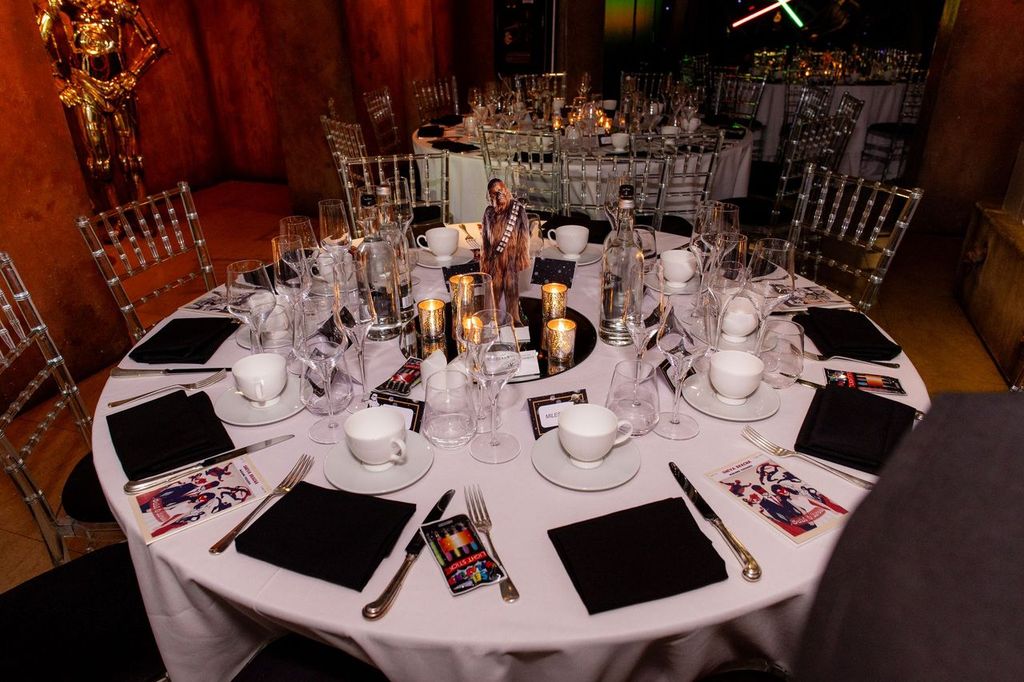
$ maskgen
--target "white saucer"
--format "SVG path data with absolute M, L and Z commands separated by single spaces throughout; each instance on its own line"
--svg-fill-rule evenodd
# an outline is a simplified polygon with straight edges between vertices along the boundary
M 418 265 L 428 268 L 435 269 L 468 263 L 474 259 L 472 253 L 469 249 L 459 248 L 453 256 L 446 261 L 439 261 L 434 254 L 425 248 L 418 249 Z
M 574 262 L 579 266 L 585 266 L 600 261 L 603 253 L 603 249 L 601 245 L 595 244 L 588 244 L 578 258 L 574 259 L 568 258 L 554 245 L 545 247 L 540 254 L 542 258 L 564 260 Z
M 671 294 L 695 294 L 699 286 L 699 276 L 695 275 L 689 280 L 678 287 L 669 286 L 666 293 Z M 644 281 L 645 285 L 654 292 L 661 292 L 660 282 L 656 271 L 652 271 L 645 275 Z
M 415 432 L 406 431 L 407 459 L 405 464 L 392 466 L 382 472 L 372 472 L 366 469 L 349 451 L 344 441 L 336 445 L 328 451 L 324 461 L 324 472 L 329 482 L 336 487 L 354 493 L 373 495 L 389 493 L 406 487 L 416 482 L 426 474 L 433 462 L 433 449 L 422 435 Z
M 754 393 L 741 405 L 735 406 L 727 405 L 716 398 L 705 374 L 694 374 L 683 383 L 682 396 L 691 407 L 707 415 L 727 421 L 740 422 L 758 421 L 774 415 L 780 407 L 781 401 L 778 392 L 762 382 Z
M 533 446 L 531 458 L 535 468 L 543 477 L 555 484 L 568 489 L 588 492 L 605 490 L 619 486 L 631 480 L 639 471 L 641 462 L 639 449 L 635 443 L 629 440 L 613 448 L 600 466 L 590 469 L 583 469 L 571 463 L 568 456 L 560 445 L 557 428 L 542 436 Z
M 260 426 L 280 421 L 300 412 L 304 407 L 300 397 L 300 378 L 289 374 L 287 384 L 277 403 L 267 407 L 257 408 L 233 388 L 224 391 L 215 401 L 214 410 L 217 417 L 225 423 L 241 426 Z

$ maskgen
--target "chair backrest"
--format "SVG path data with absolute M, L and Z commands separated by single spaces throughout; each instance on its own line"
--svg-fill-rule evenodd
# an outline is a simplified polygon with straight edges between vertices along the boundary
M 843 296 L 862 311 L 867 311 L 874 303 L 889 266 L 906 231 L 923 194 L 920 188 L 906 189 L 833 173 L 808 163 L 805 169 L 788 238 L 796 247 L 796 265 L 799 273 Z
M 387 184 L 390 179 L 408 178 L 413 198 L 413 210 L 436 206 L 439 213 L 437 217 L 441 223 L 450 222 L 449 152 L 443 151 L 425 154 L 412 154 L 369 157 L 343 158 L 338 161 L 338 171 L 344 193 L 352 238 L 365 237 L 357 220 L 360 195 L 365 192 L 373 194 L 376 186 Z
M 837 116 L 821 116 L 813 119 L 799 119 L 794 122 L 789 136 L 783 145 L 780 176 L 774 201 L 769 226 L 773 227 L 778 224 L 784 205 L 798 193 L 804 168 L 809 162 L 818 167 L 832 168 L 838 161 L 834 147 L 837 142 L 837 131 L 845 130 L 846 121 Z
M 693 222 L 698 204 L 709 199 L 713 185 L 724 140 L 725 132 L 720 130 L 717 134 L 708 134 L 681 136 L 676 140 L 671 152 L 666 156 L 661 191 L 656 210 L 655 227 L 660 229 L 663 215 L 676 215 Z
M 914 71 L 906 84 L 906 88 L 900 109 L 898 121 L 901 123 L 917 123 L 922 107 L 925 87 L 924 72 Z
M 487 179 L 500 177 L 517 197 L 524 201 L 530 209 L 556 213 L 561 210 L 561 185 L 559 155 L 561 136 L 549 131 L 530 131 L 508 130 L 484 127 L 481 135 L 482 151 Z
M 680 59 L 679 80 L 691 88 L 702 87 L 707 87 L 709 84 L 710 70 L 710 61 L 708 53 L 701 54 L 685 55 Z
M 813 118 L 827 113 L 831 104 L 834 89 L 830 86 L 815 85 L 804 82 L 787 82 L 785 86 L 785 115 L 784 122 L 790 124 L 798 118 Z
M 398 151 L 400 143 L 399 132 L 395 120 L 390 92 L 387 86 L 379 89 L 363 92 L 363 98 L 371 123 L 371 127 L 380 154 L 393 154 Z
M 635 211 L 638 215 L 649 214 L 653 216 L 656 212 L 661 191 L 663 169 L 666 160 L 652 155 L 637 157 L 633 155 L 606 155 L 583 151 L 565 152 L 561 152 L 562 214 L 569 215 L 575 212 L 583 213 L 596 220 L 607 220 L 606 208 L 612 207 L 617 203 L 618 191 L 617 178 L 627 177 L 634 186 Z
M 76 223 L 127 323 L 130 336 L 136 342 L 144 336 L 147 330 L 166 315 L 167 309 L 147 316 L 145 323 L 139 313 L 139 307 L 180 287 L 196 280 L 201 280 L 207 292 L 216 286 L 212 264 L 188 183 L 180 182 L 175 189 L 153 194 L 140 201 L 134 201 L 101 213 L 93 217 L 80 216 Z M 194 293 L 180 302 L 185 303 Z
M 864 105 L 865 101 L 857 98 L 849 93 L 843 93 L 833 118 L 833 139 L 830 145 L 831 149 L 831 158 L 822 160 L 822 166 L 835 171 L 841 162 Z
M 756 116 L 764 89 L 766 77 L 749 74 L 723 72 L 718 75 L 712 110 L 716 116 L 732 118 L 749 126 Z
M 456 77 L 452 75 L 434 80 L 419 80 L 413 82 L 413 92 L 420 124 L 428 123 L 431 119 L 450 114 L 458 114 L 459 109 Z
M 527 74 L 518 74 L 513 77 L 513 86 L 516 91 L 522 94 L 525 101 L 530 101 L 530 93 L 538 91 L 550 93 L 552 97 L 565 99 L 567 90 L 567 74 L 563 72 L 549 72 L 551 73 Z
M 670 94 L 673 84 L 673 75 L 668 72 L 630 72 L 622 71 L 620 78 L 620 95 L 629 92 L 641 93 L 649 99 L 657 96 L 665 97 Z
M 339 157 L 357 157 L 368 156 L 361 126 L 357 123 L 345 123 L 339 120 L 335 112 L 332 99 L 329 104 L 330 113 L 321 117 L 321 121 L 330 151 L 336 162 Z
M 34 452 L 58 417 L 67 409 L 82 439 L 83 453 L 91 449 L 91 418 L 64 361 L 19 274 L 10 256 L 0 251 L 0 373 L 3 379 L 4 393 L 14 399 L 0 416 L 0 459 L 39 528 L 53 564 L 65 563 L 70 558 L 62 537 L 75 534 L 84 535 L 73 519 L 58 516 L 28 469 L 28 464 Z M 43 395 L 36 396 L 43 385 L 50 387 L 49 379 L 53 381 L 59 394 L 46 413 L 22 438 L 18 436 L 23 430 L 10 428 L 12 423 L 27 406 Z M 27 374 L 31 376 L 24 385 L 19 384 Z

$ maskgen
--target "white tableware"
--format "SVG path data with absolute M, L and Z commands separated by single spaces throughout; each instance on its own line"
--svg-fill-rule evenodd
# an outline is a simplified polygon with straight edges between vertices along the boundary
M 697 131 L 701 124 L 701 119 L 697 118 L 690 118 L 686 123 L 686 130 L 691 133 Z
M 710 363 L 709 378 L 717 399 L 728 405 L 742 405 L 750 395 L 754 393 L 761 384 L 761 378 L 764 368 L 764 362 L 754 354 L 739 350 L 723 350 L 711 356 Z
M 406 431 L 405 420 L 401 413 L 395 410 L 380 408 L 363 410 L 351 415 L 344 423 L 345 441 L 349 451 L 369 472 L 381 472 L 395 465 L 403 465 L 407 462 Z
M 555 242 L 558 249 L 564 258 L 570 260 L 578 260 L 587 247 L 589 235 L 589 230 L 586 226 L 567 224 L 553 229 L 549 229 L 547 233 L 548 239 Z
M 758 313 L 751 300 L 740 295 L 731 300 L 726 308 L 722 317 L 722 335 L 726 340 L 736 343 L 742 342 L 757 329 L 759 321 Z
M 749 422 L 763 420 L 775 414 L 781 405 L 779 393 L 767 385 L 762 383 L 752 395 L 741 405 L 727 405 L 718 399 L 708 382 L 707 375 L 698 373 L 688 378 L 683 385 L 683 397 L 690 406 L 702 413 L 722 420 L 736 422 Z
M 575 259 L 569 259 L 554 245 L 544 248 L 540 254 L 542 258 L 566 260 L 573 260 L 577 266 L 586 266 L 600 261 L 602 256 L 603 250 L 601 245 L 597 244 L 588 244 L 583 252 Z
M 559 436 L 559 442 L 568 455 L 572 464 L 582 469 L 592 469 L 602 465 L 606 457 L 614 446 L 620 445 L 629 439 L 633 431 L 632 425 L 624 420 L 619 420 L 611 410 L 596 404 L 576 404 L 564 409 L 559 415 L 557 432 Z
M 674 288 L 680 288 L 693 278 L 696 271 L 696 256 L 690 250 L 673 249 L 663 252 L 660 256 L 667 285 Z
M 276 404 L 287 383 L 288 375 L 286 367 L 287 361 L 283 356 L 273 353 L 258 353 L 246 357 L 236 362 L 231 369 L 236 386 L 243 396 L 256 408 L 261 409 L 270 407 Z
M 472 252 L 468 249 L 459 248 L 447 261 L 439 261 L 433 253 L 425 249 L 419 252 L 419 256 L 418 265 L 432 269 L 439 269 L 443 267 L 450 267 L 467 263 L 473 260 Z
M 629 440 L 612 448 L 600 467 L 585 469 L 572 464 L 568 455 L 562 447 L 556 430 L 552 430 L 536 441 L 533 447 L 531 457 L 534 467 L 541 476 L 558 486 L 573 490 L 588 492 L 605 490 L 617 487 L 631 480 L 639 471 L 641 463 L 640 452 L 636 443 Z
M 422 247 L 430 251 L 437 262 L 447 264 L 458 250 L 459 232 L 456 228 L 446 227 L 437 227 L 427 230 L 425 234 L 417 236 L 416 241 Z
M 692 294 L 697 292 L 700 283 L 698 278 L 694 277 L 684 284 L 678 285 L 674 285 L 666 282 L 665 293 L 670 294 Z M 645 286 L 655 292 L 662 293 L 662 288 L 656 269 L 645 274 L 644 281 Z
M 225 390 L 214 402 L 214 413 L 223 422 L 238 426 L 262 426 L 286 419 L 298 413 L 304 409 L 300 394 L 300 378 L 289 374 L 287 384 L 274 405 L 262 408 L 256 407 L 235 389 Z
M 629 133 L 613 133 L 611 136 L 611 141 L 614 151 L 619 152 L 624 152 L 629 144 Z
M 340 489 L 359 494 L 378 495 L 393 492 L 411 485 L 420 479 L 429 471 L 434 459 L 433 448 L 423 436 L 414 432 L 407 432 L 406 437 L 406 448 L 407 462 L 401 466 L 394 466 L 379 472 L 368 471 L 350 452 L 344 442 L 334 445 L 327 453 L 324 459 L 324 472 L 328 482 Z

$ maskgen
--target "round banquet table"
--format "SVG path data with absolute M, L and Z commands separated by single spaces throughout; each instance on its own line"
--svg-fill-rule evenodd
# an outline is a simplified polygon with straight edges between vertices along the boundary
M 99 403 L 93 435 L 95 464 L 109 504 L 126 533 L 151 624 L 172 680 L 228 680 L 267 642 L 287 629 L 333 645 L 379 667 L 392 680 L 562 679 L 583 680 L 688 680 L 728 660 L 758 652 L 783 662 L 791 661 L 815 584 L 826 565 L 837 531 L 798 546 L 715 488 L 704 474 L 756 452 L 740 435 L 743 424 L 706 417 L 684 404 L 682 410 L 697 419 L 702 432 L 690 441 L 667 441 L 652 433 L 636 439 L 643 460 L 638 474 L 622 486 L 601 492 L 579 492 L 555 486 L 535 472 L 530 455 L 534 441 L 524 401 L 529 397 L 586 387 L 590 402 L 604 404 L 613 363 L 631 357 L 633 350 L 599 343 L 591 356 L 574 368 L 543 380 L 509 385 L 501 394 L 503 429 L 514 433 L 523 449 L 518 459 L 497 466 L 472 460 L 467 448 L 434 451 L 434 463 L 422 480 L 384 497 L 417 504 L 417 509 L 389 557 L 385 558 L 362 593 L 301 575 L 238 553 L 233 546 L 220 556 L 206 550 L 249 512 L 227 513 L 146 546 L 122 488 L 127 479 L 114 452 L 106 422 L 107 402 L 176 382 L 171 377 L 108 379 Z M 589 616 L 546 534 L 549 529 L 682 494 L 666 463 L 675 462 L 763 566 L 763 579 L 746 583 L 726 542 L 707 522 L 696 520 L 726 564 L 728 580 L 671 597 Z M 480 485 L 494 522 L 493 538 L 522 596 L 516 604 L 503 603 L 495 586 L 452 598 L 427 552 L 412 569 L 391 611 L 378 622 L 363 620 L 360 608 L 380 594 L 403 560 L 403 549 L 424 515 L 447 488 L 460 490 L 444 516 L 466 512 L 461 489 L 472 482 Z M 237 447 L 290 432 L 294 439 L 249 455 L 270 485 L 282 479 L 303 451 L 317 459 L 306 481 L 329 488 L 323 465 L 331 446 L 312 443 L 305 434 L 315 417 L 306 411 L 267 427 L 226 427 Z M 780 391 L 781 409 L 755 427 L 777 443 L 791 446 L 814 391 L 799 384 Z M 790 458 L 785 465 L 850 509 L 866 492 L 805 462 Z M 596 320 L 600 264 L 579 267 L 568 301 L 570 306 Z M 369 382 L 376 386 L 403 363 L 397 342 L 367 342 Z M 907 356 L 899 355 L 900 369 L 884 371 L 898 377 L 909 394 L 902 400 L 922 410 L 930 405 L 925 386 Z M 440 271 L 418 267 L 418 297 L 444 297 Z M 246 352 L 229 338 L 208 362 L 209 366 L 229 366 Z M 824 363 L 807 361 L 803 376 L 822 382 Z M 230 378 L 206 389 L 213 398 L 234 388 Z M 872 371 L 871 365 L 833 359 L 828 365 Z M 663 234 L 660 249 L 682 244 L 682 238 Z M 671 404 L 669 389 L 659 384 L 663 410 Z M 622 551 L 623 539 L 609 539 L 609 551 Z M 422 384 L 413 389 L 412 398 L 423 399 Z M 122 368 L 145 368 L 125 358 Z M 652 349 L 649 360 L 660 362 L 660 352 Z M 535 286 L 524 295 L 539 296 Z
M 481 220 L 487 205 L 486 190 L 487 181 L 482 154 L 479 150 L 449 154 L 449 173 L 450 209 L 456 222 L 477 222 Z M 753 136 L 748 132 L 742 139 L 725 139 L 719 158 L 715 181 L 711 190 L 711 198 L 720 200 L 725 198 L 747 196 L 752 156 Z M 413 151 L 418 154 L 437 152 L 429 143 L 438 138 L 422 138 L 414 131 L 412 138 Z M 479 146 L 479 142 L 461 136 L 462 126 L 446 129 L 446 138 Z
M 906 87 L 906 83 L 877 83 L 870 84 L 835 85 L 831 108 L 834 113 L 843 94 L 848 92 L 865 103 L 838 168 L 838 172 L 859 177 L 862 154 L 868 127 L 873 124 L 898 120 L 901 103 Z M 781 130 L 785 119 L 786 87 L 784 83 L 770 83 L 765 86 L 756 119 L 765 125 L 762 131 L 763 159 L 773 161 L 781 143 Z M 878 163 L 865 169 L 865 176 L 873 179 L 881 176 L 882 164 Z

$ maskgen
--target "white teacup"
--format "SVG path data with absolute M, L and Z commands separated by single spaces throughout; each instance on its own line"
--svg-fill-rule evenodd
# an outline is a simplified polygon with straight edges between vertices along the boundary
M 614 151 L 620 152 L 626 150 L 629 142 L 629 134 L 627 133 L 618 132 L 611 135 L 611 141 Z
M 726 340 L 736 343 L 742 342 L 757 329 L 759 320 L 757 312 L 752 302 L 747 298 L 739 296 L 732 299 L 727 306 L 722 318 L 722 334 Z
M 558 249 L 566 259 L 577 260 L 586 248 L 589 236 L 589 229 L 584 226 L 567 224 L 548 230 L 547 234 L 549 239 L 555 242 Z
M 606 112 L 614 112 L 616 109 L 618 104 L 618 100 L 612 99 L 606 99 L 602 101 L 602 109 Z
M 449 261 L 458 249 L 459 237 L 459 232 L 456 228 L 444 227 L 436 227 L 428 230 L 424 234 L 417 237 L 417 242 L 420 246 L 429 250 L 439 262 Z
M 275 353 L 261 353 L 247 356 L 233 365 L 232 372 L 237 389 L 255 408 L 267 408 L 277 403 L 287 383 L 286 357 Z
M 673 288 L 680 288 L 693 277 L 696 271 L 696 257 L 691 251 L 684 249 L 675 249 L 663 252 L 660 256 L 667 285 Z
M 369 471 L 378 472 L 386 470 L 397 464 L 401 465 L 406 462 L 406 431 L 405 420 L 401 413 L 396 410 L 385 407 L 377 407 L 359 411 L 349 416 L 344 425 L 347 446 L 352 455 Z
M 750 353 L 738 350 L 721 350 L 712 356 L 710 362 L 709 378 L 717 399 L 728 405 L 742 405 L 760 386 L 764 365 L 761 359 Z
M 561 446 L 568 455 L 571 463 L 579 468 L 592 469 L 600 466 L 613 447 L 622 443 L 632 436 L 633 426 L 627 420 L 619 420 L 613 411 L 603 406 L 592 404 L 576 404 L 568 407 L 560 413 L 558 421 L 558 435 Z

